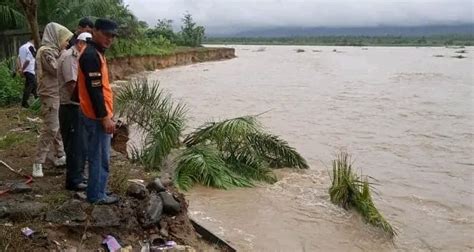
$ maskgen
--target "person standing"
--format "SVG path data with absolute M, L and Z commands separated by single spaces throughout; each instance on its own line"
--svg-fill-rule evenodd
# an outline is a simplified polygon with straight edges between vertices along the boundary
M 31 94 L 37 99 L 36 87 L 35 64 L 36 50 L 33 43 L 33 40 L 30 40 L 19 48 L 20 72 L 25 78 L 25 84 L 22 99 L 21 105 L 26 108 L 29 108 L 28 100 Z
M 36 59 L 37 81 L 38 85 L 37 90 L 41 104 L 41 114 L 43 121 L 37 146 L 37 151 L 32 173 L 33 177 L 43 177 L 43 165 L 48 157 L 53 160 L 54 166 L 60 166 L 65 165 L 66 159 L 59 131 L 59 121 L 58 117 L 59 105 L 59 90 L 57 76 L 57 61 L 62 50 L 66 47 L 69 40 L 73 34 L 65 27 L 56 23 L 52 22 L 46 25 L 44 31 L 41 46 L 37 52 Z
M 104 54 L 106 49 L 110 47 L 117 35 L 117 24 L 111 20 L 105 19 L 97 19 L 94 26 L 92 41 L 87 46 L 84 50 L 79 59 L 78 90 L 81 110 L 83 114 L 83 124 L 85 129 L 87 142 L 87 154 L 89 166 L 89 174 L 86 193 L 88 202 L 96 204 L 113 204 L 117 202 L 118 198 L 114 196 L 110 196 L 106 194 L 106 188 L 109 171 L 109 165 L 111 137 L 115 128 L 115 124 L 113 120 L 113 95 L 109 80 L 107 62 Z
M 76 86 L 78 71 L 78 60 L 80 54 L 87 44 L 85 43 L 93 37 L 90 33 L 84 32 L 77 37 L 76 44 L 69 49 L 63 52 L 58 60 L 57 72 L 60 97 L 59 119 L 60 125 L 60 130 L 66 154 L 66 190 L 81 191 L 86 189 L 87 185 L 84 181 L 83 173 L 85 164 L 85 153 L 83 153 L 84 144 L 83 137 L 83 128 L 81 122 L 81 118 L 82 114 L 79 107 L 79 102 Z
M 79 22 L 78 26 L 75 31 L 73 37 L 69 40 L 68 45 L 66 49 L 68 49 L 75 45 L 77 39 L 79 35 L 85 32 L 90 33 L 92 33 L 94 26 L 93 22 L 88 18 L 87 17 L 83 17 Z

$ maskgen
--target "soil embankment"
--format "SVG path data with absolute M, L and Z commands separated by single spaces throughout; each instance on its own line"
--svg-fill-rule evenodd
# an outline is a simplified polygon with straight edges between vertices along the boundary
M 170 55 L 162 56 L 139 56 L 115 58 L 108 61 L 111 81 L 123 79 L 127 76 L 145 71 L 149 71 L 177 66 L 186 65 L 201 62 L 222 60 L 234 58 L 235 56 L 235 48 L 206 48 L 194 48 L 178 50 Z

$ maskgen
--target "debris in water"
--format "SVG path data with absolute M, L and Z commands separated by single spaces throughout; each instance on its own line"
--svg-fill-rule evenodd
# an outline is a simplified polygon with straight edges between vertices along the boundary
M 21 231 L 26 237 L 30 237 L 34 232 L 33 230 L 28 227 L 24 227 L 26 228 L 22 228 Z
M 305 50 L 303 49 L 297 49 L 296 52 L 299 53 L 305 52 Z
M 103 240 L 102 244 L 106 245 L 106 246 L 109 251 L 114 252 L 118 251 L 122 248 L 121 246 L 115 238 L 116 237 L 110 236 L 112 235 L 107 235 L 105 239 Z
M 42 123 L 42 119 L 38 117 L 33 118 L 27 117 L 26 119 L 30 122 L 38 123 Z

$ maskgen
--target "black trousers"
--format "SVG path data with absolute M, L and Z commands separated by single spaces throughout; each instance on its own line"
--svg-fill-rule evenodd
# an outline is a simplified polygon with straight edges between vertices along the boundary
M 65 105 L 60 105 L 59 114 L 60 130 L 66 154 L 66 188 L 72 189 L 80 183 L 84 181 L 83 175 L 86 154 L 85 150 L 84 131 L 81 118 L 83 116 L 78 105 L 69 104 Z
M 22 106 L 27 107 L 28 107 L 28 100 L 30 96 L 30 94 L 33 94 L 36 99 L 38 97 L 37 94 L 36 90 L 37 86 L 36 82 L 36 78 L 34 74 L 28 72 L 24 72 L 25 79 L 25 83 L 22 100 Z

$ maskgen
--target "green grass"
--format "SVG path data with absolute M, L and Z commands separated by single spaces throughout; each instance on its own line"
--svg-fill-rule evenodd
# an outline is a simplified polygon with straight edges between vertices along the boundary
M 109 180 L 109 184 L 111 191 L 120 195 L 125 195 L 128 187 L 128 181 L 130 173 L 130 167 L 126 165 L 115 165 L 115 166 L 111 168 Z
M 28 140 L 29 137 L 31 137 L 30 134 L 18 133 L 8 133 L 8 134 L 4 136 L 0 136 L 0 149 L 9 149 Z
M 177 47 L 168 40 L 162 37 L 157 38 L 151 38 L 129 39 L 120 39 L 115 42 L 112 46 L 106 53 L 109 59 L 116 58 L 134 56 L 163 56 L 171 54 L 175 51 Z
M 335 160 L 333 160 L 333 168 L 331 177 L 332 183 L 329 192 L 330 198 L 333 203 L 347 209 L 355 208 L 363 217 L 370 224 L 380 228 L 384 231 L 391 237 L 395 236 L 396 232 L 390 224 L 385 219 L 375 206 L 372 199 L 370 184 L 367 177 L 358 176 L 353 170 L 349 154 L 345 152 L 342 152 L 337 155 Z
M 63 190 L 59 190 L 53 193 L 45 194 L 43 198 L 41 198 L 41 202 L 48 204 L 48 209 L 55 209 L 59 207 L 65 203 L 65 202 L 71 198 L 71 196 L 67 193 L 68 192 Z

